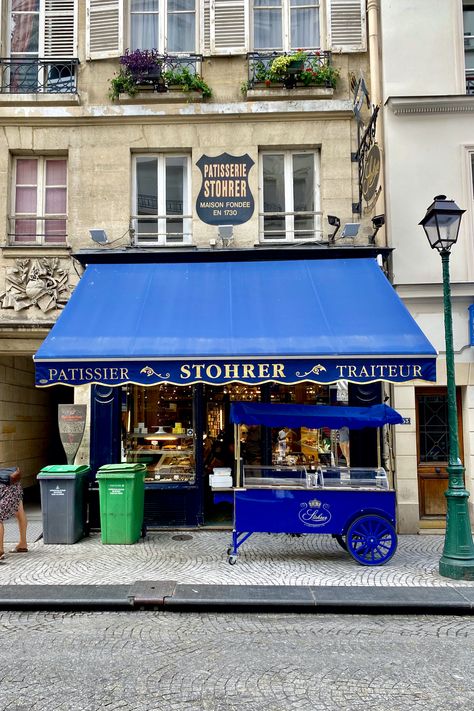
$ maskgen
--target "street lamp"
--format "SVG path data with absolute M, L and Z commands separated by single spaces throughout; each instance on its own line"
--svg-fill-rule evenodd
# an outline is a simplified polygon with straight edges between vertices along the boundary
M 469 518 L 468 505 L 469 494 L 464 486 L 464 468 L 459 456 L 458 426 L 453 343 L 449 265 L 450 250 L 457 240 L 461 219 L 465 210 L 460 209 L 453 200 L 447 200 L 444 194 L 435 197 L 421 222 L 432 248 L 438 250 L 441 256 L 443 273 L 443 295 L 446 353 L 447 388 L 448 398 L 448 421 L 449 439 L 448 488 L 445 494 L 447 501 L 446 529 L 443 554 L 439 563 L 439 571 L 441 575 L 453 579 L 474 580 L 474 546 Z

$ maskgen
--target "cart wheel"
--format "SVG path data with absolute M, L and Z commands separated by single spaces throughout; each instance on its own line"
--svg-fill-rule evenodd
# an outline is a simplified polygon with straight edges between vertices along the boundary
M 343 535 L 339 534 L 333 534 L 333 537 L 337 542 L 343 550 L 347 552 L 347 544 L 345 540 Z
M 358 563 L 369 566 L 384 564 L 394 555 L 397 547 L 397 536 L 394 528 L 390 522 L 384 518 L 378 515 L 364 515 L 355 520 L 348 529 L 346 538 L 347 550 Z
M 231 565 L 235 565 L 235 564 L 237 561 L 237 556 L 233 555 L 229 555 L 228 559 L 228 563 Z
M 231 545 L 229 548 L 228 546 L 226 553 L 228 554 L 226 555 L 231 555 L 233 549 Z

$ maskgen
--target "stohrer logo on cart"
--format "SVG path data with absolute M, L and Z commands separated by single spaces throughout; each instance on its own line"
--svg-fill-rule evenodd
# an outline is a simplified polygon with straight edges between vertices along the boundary
M 298 517 L 305 526 L 314 527 L 324 526 L 330 521 L 332 516 L 329 510 L 329 503 L 322 504 L 322 502 L 316 499 L 313 499 L 308 502 L 301 503 Z

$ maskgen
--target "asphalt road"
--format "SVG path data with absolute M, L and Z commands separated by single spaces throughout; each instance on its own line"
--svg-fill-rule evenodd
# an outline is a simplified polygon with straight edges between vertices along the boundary
M 0 637 L 3 657 L 0 666 L 0 711 L 116 711 L 249 711 L 338 710 L 390 711 L 474 709 L 474 677 L 472 669 L 474 646 L 474 617 L 368 616 L 285 614 L 215 614 L 143 612 L 119 613 L 88 613 L 0 613 Z

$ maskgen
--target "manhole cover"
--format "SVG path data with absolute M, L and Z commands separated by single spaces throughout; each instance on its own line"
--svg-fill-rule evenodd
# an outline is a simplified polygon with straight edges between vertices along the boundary
M 179 541 L 187 541 L 192 540 L 193 536 L 188 534 L 180 534 L 172 536 L 172 540 Z

